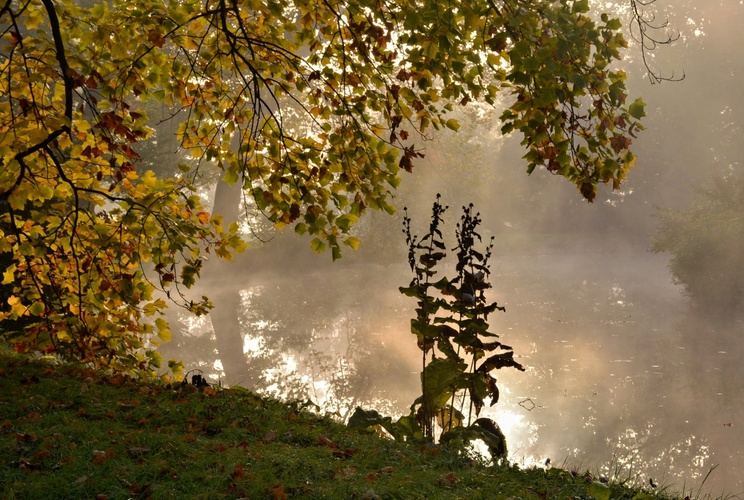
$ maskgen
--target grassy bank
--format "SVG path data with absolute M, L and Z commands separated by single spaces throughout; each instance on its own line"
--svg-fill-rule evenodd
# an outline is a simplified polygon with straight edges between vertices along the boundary
M 79 368 L 30 360 L 0 352 L 0 495 L 4 498 L 82 498 L 115 499 L 138 498 L 356 498 L 363 499 L 390 498 L 536 499 L 571 498 L 625 499 L 670 498 L 663 493 L 601 483 L 589 474 L 574 474 L 558 469 L 520 469 L 509 467 L 490 467 L 454 452 L 434 445 L 397 443 L 353 430 L 290 404 L 269 400 L 239 389 L 196 388 L 192 385 L 147 385 L 119 376 L 108 376 Z

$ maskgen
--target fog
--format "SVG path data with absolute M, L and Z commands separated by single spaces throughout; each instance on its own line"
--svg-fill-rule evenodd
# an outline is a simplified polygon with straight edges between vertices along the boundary
M 658 227 L 657 207 L 684 207 L 694 199 L 695 189 L 716 174 L 741 173 L 744 114 L 743 72 L 744 6 L 739 0 L 692 2 L 681 5 L 653 4 L 658 17 L 679 30 L 680 39 L 672 46 L 661 46 L 651 54 L 652 67 L 663 76 L 686 74 L 684 80 L 651 85 L 635 48 L 625 63 L 631 92 L 647 101 L 646 129 L 633 144 L 639 160 L 620 192 L 603 189 L 594 204 L 585 203 L 574 186 L 541 170 L 527 177 L 518 138 L 499 135 L 498 111 L 462 110 L 460 133 L 445 133 L 423 144 L 427 156 L 417 163 L 396 194 L 397 215 L 370 214 L 358 225 L 363 247 L 332 264 L 330 254 L 313 255 L 306 240 L 287 231 L 275 234 L 258 220 L 251 226 L 261 239 L 233 263 L 209 262 L 197 293 L 210 295 L 216 306 L 210 318 L 172 317 L 180 327 L 164 354 L 184 359 L 187 370 L 199 369 L 226 385 L 237 384 L 281 397 L 311 402 L 343 419 L 358 405 L 392 415 L 405 413 L 419 390 L 420 353 L 409 327 L 416 301 L 397 292 L 411 280 L 401 228 L 403 207 L 407 207 L 416 231 L 424 233 L 436 193 L 450 206 L 443 231 L 451 243 L 461 206 L 472 202 L 483 218 L 482 237 L 495 236 L 491 297 L 507 310 L 489 317 L 492 331 L 499 333 L 528 371 L 499 370 L 501 400 L 487 411 L 505 430 L 512 460 L 526 465 L 543 464 L 549 457 L 553 464 L 595 470 L 612 477 L 671 484 L 674 490 L 698 488 L 711 468 L 716 467 L 701 489 L 715 493 L 744 493 L 740 471 L 744 452 L 744 373 L 741 316 L 717 321 L 693 308 L 667 268 L 670 255 L 650 253 L 650 242 Z

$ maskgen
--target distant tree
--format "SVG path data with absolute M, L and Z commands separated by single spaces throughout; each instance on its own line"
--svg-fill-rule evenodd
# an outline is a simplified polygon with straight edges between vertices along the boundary
M 478 2 L 227 0 L 117 0 L 86 5 L 69 0 L 7 0 L 0 5 L 0 200 L 6 208 L 0 216 L 0 251 L 8 265 L 1 270 L 7 299 L 0 320 L 31 319 L 10 337 L 19 351 L 53 351 L 117 370 L 138 370 L 159 365 L 151 340 L 170 337 L 167 323 L 157 316 L 166 305 L 156 289 L 198 314 L 209 310 L 209 299 L 189 301 L 180 292 L 194 283 L 208 254 L 228 259 L 244 247 L 237 224 L 227 224 L 204 208 L 193 181 L 215 169 L 226 183 L 241 185 L 245 194 L 274 225 L 310 234 L 313 250 L 329 249 L 339 258 L 341 246 L 359 246 L 350 229 L 368 207 L 391 212 L 390 193 L 399 183 L 399 170 L 411 171 L 422 152 L 415 146 L 422 134 L 442 128 L 457 129 L 460 125 L 447 112 L 476 99 L 492 103 L 503 90 L 514 99 L 501 116 L 504 132 L 521 131 L 529 170 L 541 165 L 574 183 L 586 199 L 593 200 L 600 182 L 619 187 L 635 159 L 629 148 L 644 113 L 643 100 L 628 101 L 622 71 L 611 69 L 625 45 L 620 22 L 605 14 L 589 17 L 589 0 Z M 141 146 L 152 134 L 148 114 L 154 100 L 173 110 L 178 143 L 195 161 L 173 177 L 160 177 L 142 168 Z
M 741 176 L 719 176 L 714 178 L 710 187 L 699 190 L 698 198 L 687 207 L 680 209 L 664 209 L 659 212 L 661 225 L 653 241 L 652 248 L 653 252 L 669 252 L 672 256 L 669 266 L 674 282 L 684 286 L 685 291 L 700 311 L 716 315 L 734 313 L 744 305 L 744 261 L 741 257 L 744 253 L 744 183 Z

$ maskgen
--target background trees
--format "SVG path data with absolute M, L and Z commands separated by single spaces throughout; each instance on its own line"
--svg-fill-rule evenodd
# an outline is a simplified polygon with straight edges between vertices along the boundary
M 713 316 L 729 316 L 737 311 L 744 302 L 744 262 L 740 259 L 744 248 L 744 227 L 742 215 L 744 211 L 744 188 L 740 179 L 720 176 L 713 178 L 711 186 L 699 190 L 698 198 L 688 206 L 680 209 L 665 209 L 660 211 L 661 226 L 653 241 L 652 249 L 657 252 L 668 252 L 672 254 L 669 266 L 675 283 L 681 284 L 701 313 Z
M 367 207 L 393 212 L 389 194 L 399 184 L 399 170 L 413 171 L 422 133 L 460 126 L 449 112 L 476 99 L 491 103 L 502 90 L 514 98 L 501 116 L 504 132 L 521 131 L 529 171 L 540 165 L 574 183 L 586 199 L 593 200 L 600 182 L 619 186 L 635 159 L 629 148 L 644 113 L 644 101 L 627 99 L 624 73 L 611 68 L 625 44 L 618 21 L 606 16 L 588 17 L 588 1 L 476 3 L 426 2 L 315 2 L 214 0 L 174 2 L 144 0 L 83 5 L 67 0 L 8 1 L 0 7 L 0 187 L 4 304 L 0 319 L 18 323 L 9 334 L 17 349 L 68 354 L 112 369 L 135 370 L 159 365 L 151 335 L 169 339 L 168 324 L 158 316 L 170 297 L 199 315 L 211 307 L 208 298 L 185 297 L 211 254 L 227 259 L 245 247 L 239 225 L 209 212 L 199 191 L 199 180 L 216 176 L 243 189 L 244 200 L 279 228 L 291 225 L 297 233 L 310 235 L 313 250 L 329 248 L 336 259 L 342 246 L 358 247 L 352 228 Z M 145 142 L 152 137 L 151 118 L 157 103 L 165 104 L 180 150 L 194 160 L 173 176 L 156 176 L 147 166 Z

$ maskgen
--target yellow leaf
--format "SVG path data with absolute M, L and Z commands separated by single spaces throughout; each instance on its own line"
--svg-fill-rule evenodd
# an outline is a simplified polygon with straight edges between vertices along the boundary
M 12 283 L 14 281 L 15 277 L 14 275 L 16 268 L 15 264 L 11 264 L 3 274 L 3 279 L 2 284 L 5 285 Z
M 452 119 L 448 119 L 445 123 L 445 126 L 450 129 L 456 131 L 460 128 L 460 126 L 459 122 L 455 119 L 451 118 Z
M 361 243 L 361 240 L 355 237 L 348 237 L 343 243 L 350 247 L 354 250 L 358 250 L 359 247 Z
M 171 332 L 169 328 L 168 322 L 161 318 L 157 318 L 155 323 L 158 329 L 158 333 L 157 334 L 159 338 L 166 342 L 169 342 L 171 338 Z
M 210 218 L 210 213 L 208 212 L 203 211 L 197 213 L 196 216 L 201 223 L 207 225 L 205 224 L 209 224 Z
M 30 30 L 36 29 L 41 23 L 45 19 L 44 12 L 40 5 L 36 5 L 33 2 L 29 4 L 28 12 L 29 14 L 25 22 L 26 27 Z

